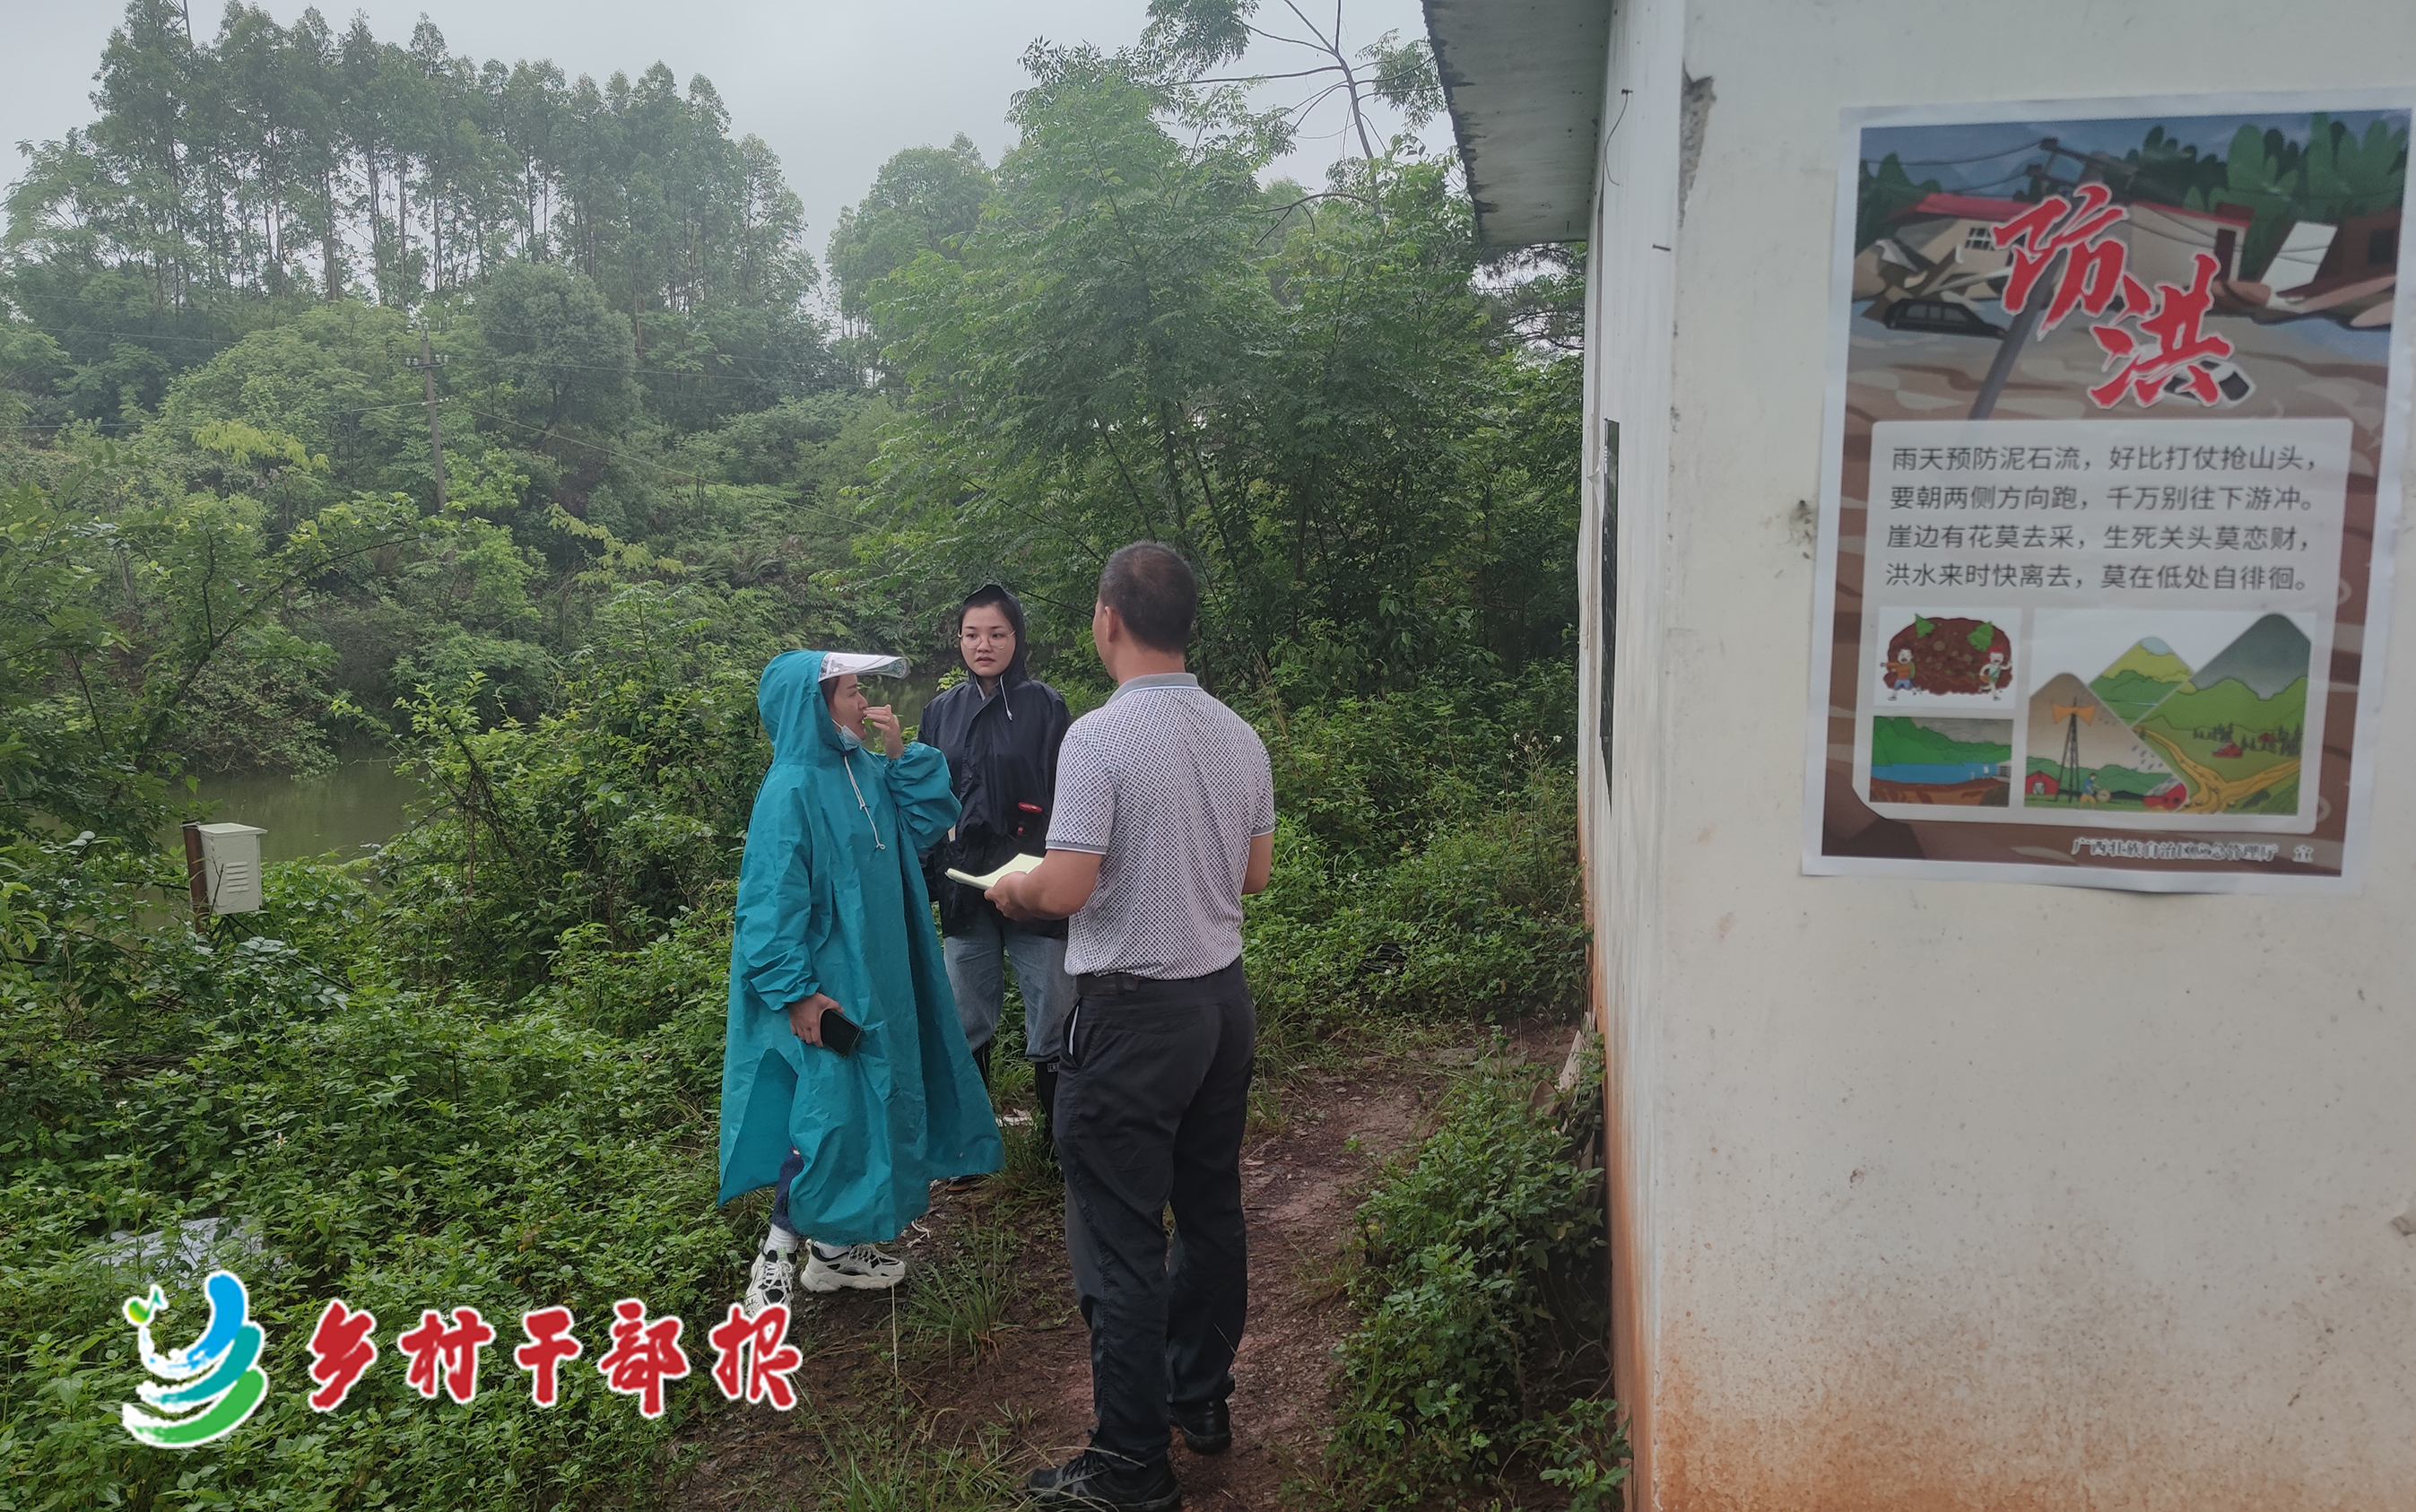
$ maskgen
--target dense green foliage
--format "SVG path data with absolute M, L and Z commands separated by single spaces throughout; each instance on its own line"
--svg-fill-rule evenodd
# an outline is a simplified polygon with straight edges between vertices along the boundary
M 1413 1506 L 1443 1488 L 1464 1492 L 1527 1459 L 1526 1467 L 1571 1489 L 1578 1506 L 1616 1506 L 1623 1449 L 1608 1407 L 1594 1396 L 1608 1382 L 1598 1070 L 1539 1107 L 1531 1072 L 1496 1060 L 1484 1063 L 1450 1094 L 1437 1132 L 1382 1179 L 1361 1209 L 1367 1263 L 1351 1288 L 1365 1324 L 1342 1347 L 1345 1410 L 1332 1451 L 1336 1480 L 1369 1507 Z
M 0 1335 L 9 1354 L 0 1399 L 0 1508 L 87 1506 L 104 1487 L 113 1505 L 271 1507 L 538 1505 L 615 1492 L 701 1402 L 689 1392 L 659 1427 L 573 1370 L 559 1410 L 536 1411 L 492 1357 L 489 1387 L 469 1409 L 419 1402 L 395 1368 L 373 1369 L 335 1414 L 309 1411 L 303 1343 L 324 1301 L 339 1295 L 399 1329 L 423 1308 L 473 1304 L 506 1329 L 526 1307 L 567 1302 L 593 1327 L 624 1294 L 701 1321 L 728 1300 L 734 1234 L 712 1211 L 711 1112 L 721 1017 L 710 927 L 690 952 L 703 979 L 664 984 L 661 1022 L 644 1034 L 615 1037 L 581 1022 L 586 985 L 576 969 L 513 1012 L 340 975 L 377 925 L 374 907 L 342 876 L 294 867 L 277 878 L 259 937 L 149 935 L 120 951 L 101 940 L 8 1004 L 6 1187 L 0 1189 Z M 265 1363 L 277 1386 L 251 1425 L 211 1450 L 176 1457 L 137 1447 L 115 1424 L 135 1378 L 117 1300 L 140 1288 L 136 1265 L 106 1263 L 85 1240 L 95 1232 L 156 1229 L 202 1211 L 233 1218 L 241 1234 L 216 1253 L 244 1274 L 271 1344 Z M 81 877 L 88 905 L 130 907 L 131 876 Z M 615 989 L 641 986 L 625 965 Z
M 1168 539 L 1210 571 L 1200 658 L 1218 681 L 1265 683 L 1297 698 L 1404 686 L 1427 677 L 1481 677 L 1562 654 L 1573 614 L 1578 365 L 1538 361 L 1471 284 L 1478 258 L 1468 204 L 1440 159 L 1388 159 L 1345 165 L 1323 194 L 1260 180 L 1285 138 L 1276 123 L 1182 95 L 1189 131 L 1166 129 L 1171 91 L 1132 63 L 1080 51 L 1034 53 L 1037 83 L 1016 105 L 1023 141 L 999 166 L 995 198 L 974 229 L 923 252 L 873 287 L 872 312 L 906 402 L 879 489 L 902 513 L 876 548 L 901 567 L 966 579 L 999 572 L 1026 586 L 1046 628 L 1069 639 L 1105 550 L 1138 536 Z M 879 234 L 886 218 L 869 204 L 857 233 Z
M 1523 682 L 1421 690 L 1261 718 L 1276 770 L 1279 868 L 1273 886 L 1251 908 L 1247 962 L 1261 1015 L 1299 1034 L 1341 1033 L 1373 1019 L 1524 1011 L 1574 1013 L 1580 999 L 1588 940 L 1573 883 L 1578 869 L 1573 757 L 1559 733 L 1574 724 L 1574 685 L 1565 665 L 1535 670 Z
M 335 1414 L 305 1410 L 303 1339 L 328 1297 L 377 1309 L 385 1338 L 419 1307 L 573 1305 L 588 1337 L 624 1294 L 702 1326 L 740 1286 L 746 1221 L 711 1204 L 731 885 L 765 754 L 752 683 L 769 655 L 800 643 L 927 652 L 965 585 L 999 574 L 1027 589 L 1043 673 L 1086 708 L 1107 691 L 1080 629 L 1099 560 L 1136 536 L 1174 541 L 1202 572 L 1202 672 L 1267 734 L 1283 817 L 1276 881 L 1247 926 L 1270 1072 L 1389 1024 L 1572 1007 L 1584 964 L 1573 853 L 1576 363 L 1528 338 L 1539 298 L 1480 295 L 1468 206 L 1442 164 L 1408 153 L 1343 164 L 1322 193 L 1262 182 L 1284 130 L 1170 71 L 1170 51 L 1036 53 L 1018 144 L 994 170 L 964 145 L 901 153 L 832 238 L 843 332 L 828 340 L 806 303 L 815 280 L 777 162 L 728 128 L 705 83 L 565 83 L 549 64 L 472 67 L 423 23 L 407 49 L 234 7 L 206 46 L 159 0 L 135 0 L 102 65 L 99 121 L 43 149 L 12 197 L 0 291 L 0 1512 L 87 1504 L 97 1486 L 135 1508 L 648 1504 L 710 1389 L 690 1381 L 657 1426 L 581 1369 L 561 1410 L 534 1410 L 506 1359 L 471 1408 L 420 1401 L 386 1360 Z M 175 1459 L 135 1448 L 114 1421 L 136 1376 L 117 1304 L 146 1270 L 108 1239 L 214 1218 L 269 1331 L 270 1402 L 236 1438 Z M 181 860 L 159 844 L 205 772 L 317 770 L 362 741 L 394 750 L 426 787 L 413 824 L 373 857 L 273 868 L 265 913 L 191 926 Z M 823 1429 L 831 1461 L 883 1495 L 874 1429 L 849 1417 Z M 927 1298 L 938 1338 L 977 1342 L 987 1281 Z M 992 1484 L 1004 1452 L 988 1440 L 931 1472 Z M 418 357 L 432 354 L 445 477 L 440 501 Z

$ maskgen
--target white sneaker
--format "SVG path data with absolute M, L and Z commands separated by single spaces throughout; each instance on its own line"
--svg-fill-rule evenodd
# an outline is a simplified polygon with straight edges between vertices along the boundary
M 750 1268 L 747 1289 L 743 1306 L 747 1317 L 753 1318 L 772 1305 L 791 1305 L 794 1270 L 794 1251 L 778 1248 L 767 1241 L 761 1248 Z
M 906 1263 L 865 1244 L 838 1248 L 808 1240 L 804 1247 L 805 1262 L 800 1281 L 806 1292 L 827 1293 L 844 1289 L 884 1290 L 899 1284 L 907 1271 Z

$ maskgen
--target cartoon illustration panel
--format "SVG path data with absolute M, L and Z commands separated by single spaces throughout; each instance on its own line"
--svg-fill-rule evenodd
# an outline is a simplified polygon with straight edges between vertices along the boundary
M 1869 787 L 1872 802 L 2003 809 L 2009 805 L 2014 722 L 2009 718 L 1974 718 L 1922 714 L 1880 714 L 1871 723 Z
M 1968 707 L 1976 710 L 2007 703 L 2015 671 L 2011 616 L 2003 612 L 1957 611 L 1949 606 L 1928 606 L 1925 609 L 1881 609 L 1878 641 L 1883 651 L 1878 668 L 1878 703 Z
M 2416 321 L 2416 227 L 2406 193 L 2416 87 L 2016 104 L 1875 106 L 1846 113 L 1835 258 L 1814 681 L 1806 731 L 1804 868 L 1812 874 L 1983 879 L 2167 891 L 2329 892 L 2354 886 L 2375 831 L 2365 810 L 2394 767 L 2373 743 L 2383 687 L 2379 618 L 2399 527 Z
M 2036 674 L 2029 699 L 2020 804 L 2027 810 L 2113 810 L 2185 815 L 2201 824 L 2210 815 L 2284 817 L 2300 812 L 2307 746 L 2308 688 L 2314 652 L 2304 616 L 2270 612 L 2093 611 L 2035 615 L 2030 646 Z

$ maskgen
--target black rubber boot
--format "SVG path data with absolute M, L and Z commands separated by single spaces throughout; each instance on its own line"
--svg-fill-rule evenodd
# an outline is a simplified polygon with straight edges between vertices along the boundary
M 983 1086 L 988 1090 L 991 1085 L 991 1057 L 994 1041 L 989 1041 L 975 1049 L 973 1053 Z

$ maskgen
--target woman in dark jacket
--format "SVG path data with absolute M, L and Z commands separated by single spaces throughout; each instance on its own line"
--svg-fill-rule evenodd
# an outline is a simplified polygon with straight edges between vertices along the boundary
M 1003 1009 L 1004 966 L 1012 965 L 1025 1006 L 1025 1055 L 1035 1064 L 1035 1090 L 1044 1133 L 1052 1110 L 1057 1051 L 1074 990 L 1064 965 L 1066 929 L 1063 921 L 1019 923 L 1004 919 L 981 891 L 946 879 L 946 869 L 985 875 L 1017 854 L 1043 854 L 1055 784 L 1059 748 L 1070 721 L 1063 697 L 1027 672 L 1023 613 L 1019 601 L 1004 586 L 990 582 L 971 594 L 960 608 L 959 650 L 970 677 L 935 697 L 924 711 L 917 738 L 944 752 L 963 813 L 953 834 L 927 857 L 928 875 L 940 911 L 946 967 L 968 1043 L 987 1081 L 992 1043 Z

